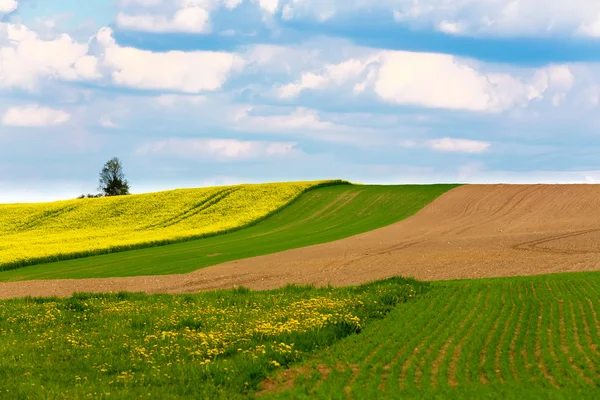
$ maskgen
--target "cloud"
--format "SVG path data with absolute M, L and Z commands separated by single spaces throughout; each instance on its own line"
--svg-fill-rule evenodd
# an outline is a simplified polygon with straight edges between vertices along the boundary
M 164 16 L 147 14 L 137 15 L 129 15 L 119 11 L 116 17 L 117 26 L 122 29 L 150 32 L 156 32 L 160 33 L 169 32 L 208 33 L 211 31 L 210 22 L 210 16 L 208 11 L 198 6 L 192 6 L 179 9 L 171 19 Z
M 242 4 L 243 0 L 182 0 L 178 1 L 162 0 L 127 0 L 120 2 L 120 10 L 116 16 L 116 24 L 119 29 L 145 32 L 164 33 L 175 32 L 205 34 L 211 32 L 211 14 L 223 7 L 228 10 L 232 10 Z M 277 0 L 258 0 L 260 7 L 272 13 L 277 9 Z
M 27 127 L 40 127 L 61 125 L 67 122 L 70 118 L 70 114 L 64 111 L 46 107 L 43 107 L 36 105 L 24 107 L 13 107 L 8 109 L 4 115 L 1 123 L 6 126 Z
M 292 99 L 305 91 L 329 91 L 337 96 L 348 95 L 374 94 L 383 102 L 406 106 L 485 112 L 497 112 L 518 107 L 525 107 L 535 100 L 542 100 L 547 92 L 566 94 L 574 86 L 575 76 L 568 65 L 551 65 L 536 69 L 487 64 L 476 60 L 457 57 L 447 54 L 404 51 L 382 51 L 364 48 L 361 54 L 338 63 L 330 63 L 321 68 L 301 72 L 299 79 L 293 82 L 276 86 L 276 96 L 282 99 Z M 253 55 L 267 64 L 270 58 L 267 53 L 263 58 Z
M 364 147 L 381 145 L 382 142 L 375 129 L 357 127 L 334 122 L 324 119 L 317 110 L 302 107 L 298 107 L 289 112 L 288 108 L 284 114 L 279 109 L 277 114 L 259 115 L 260 111 L 267 110 L 256 110 L 251 106 L 246 106 L 237 111 L 233 118 L 233 126 L 236 130 L 265 133 L 271 133 L 279 135 L 290 135 L 323 142 L 346 144 Z
M 547 68 L 548 78 L 552 86 L 558 90 L 563 91 L 567 91 L 571 89 L 574 83 L 575 78 L 568 66 L 560 65 L 552 66 Z
M 98 34 L 98 42 L 108 44 L 101 59 L 102 64 L 111 71 L 112 81 L 118 85 L 139 89 L 172 90 L 190 93 L 198 93 L 204 91 L 214 91 L 220 89 L 231 73 L 243 67 L 243 60 L 235 54 L 223 52 L 203 51 L 184 52 L 180 51 L 156 52 L 129 47 L 122 47 L 114 43 L 111 28 L 103 28 Z
M 104 116 L 106 117 L 102 117 L 99 121 L 100 126 L 101 126 L 108 129 L 114 129 L 119 127 L 110 119 L 111 118 Z
M 279 97 L 284 98 L 294 97 L 304 90 L 317 90 L 326 88 L 330 86 L 338 86 L 357 78 L 363 74 L 371 60 L 367 60 L 363 61 L 355 59 L 351 59 L 338 64 L 330 64 L 325 66 L 322 73 L 318 74 L 310 72 L 303 73 L 298 82 L 281 86 L 278 90 Z
M 88 45 L 75 42 L 68 34 L 63 34 L 53 40 L 43 40 L 35 33 L 23 25 L 0 23 L 0 29 L 5 29 L 7 34 L 7 40 L 4 45 L 0 44 L 0 87 L 19 88 L 30 90 L 35 90 L 43 79 L 57 79 L 70 81 L 99 79 L 100 75 L 97 66 L 97 59 L 88 54 Z
M 232 161 L 243 161 L 255 159 L 287 157 L 299 153 L 295 148 L 298 143 L 285 142 L 245 141 L 230 139 L 182 139 L 174 138 L 170 139 L 157 141 L 146 143 L 138 149 L 136 153 L 141 156 L 148 155 L 162 155 L 180 157 L 198 160 L 210 160 L 223 162 Z
M 376 94 L 384 100 L 392 103 L 437 108 L 476 111 L 498 111 L 516 106 L 527 105 L 531 100 L 540 98 L 546 87 L 533 79 L 529 82 L 506 73 L 481 72 L 473 60 L 463 60 L 450 55 L 433 53 L 420 53 L 401 51 L 391 51 L 383 53 L 381 64 L 374 87 Z M 561 79 L 566 79 L 561 75 Z
M 587 0 L 547 0 L 541 8 L 538 0 L 486 1 L 484 5 L 480 0 L 466 0 L 450 2 L 443 0 L 389 0 L 383 2 L 393 7 L 395 21 L 417 27 L 432 27 L 438 31 L 455 35 L 482 36 L 538 36 L 561 35 L 565 36 L 580 35 L 596 37 L 600 36 L 600 3 Z
M 433 150 L 443 152 L 479 153 L 482 153 L 488 150 L 490 146 L 490 143 L 486 142 L 462 139 L 446 138 L 436 139 L 427 142 L 427 146 Z
M 279 6 L 279 0 L 256 0 L 254 1 L 258 1 L 259 6 L 264 10 L 270 14 L 273 14 L 278 10 Z
M 362 0 L 358 1 L 338 0 L 279 0 L 279 6 L 283 20 L 311 20 L 325 23 L 337 17 L 347 20 L 362 19 L 370 13 L 375 12 L 379 21 L 387 14 L 400 24 L 408 25 L 418 29 L 432 29 L 452 35 L 483 36 L 541 36 L 560 35 L 565 36 L 580 35 L 600 37 L 600 3 L 590 0 L 546 0 L 541 8 L 539 0 L 462 0 L 458 1 L 438 0 Z
M 330 122 L 322 121 L 315 110 L 299 107 L 290 114 L 262 116 L 260 115 L 251 115 L 252 107 L 248 107 L 241 110 L 235 118 L 235 121 L 248 128 L 256 127 L 267 130 L 297 130 L 301 129 L 306 130 L 326 130 L 331 129 L 335 126 Z
M 65 33 L 53 40 L 43 40 L 34 32 L 23 25 L 0 23 L 2 29 L 6 29 L 8 39 L 4 45 L 0 44 L 0 87 L 19 88 L 34 91 L 38 89 L 41 82 L 52 80 L 73 81 L 96 81 L 100 83 L 109 83 L 139 89 L 165 90 L 195 93 L 220 89 L 231 73 L 243 68 L 243 59 L 236 54 L 224 52 L 198 51 L 187 52 L 179 51 L 159 52 L 119 46 L 114 39 L 112 29 L 106 27 L 101 29 L 86 43 L 78 43 Z
M 18 8 L 18 4 L 17 0 L 0 0 L 0 16 L 3 14 L 7 14 L 12 12 Z
M 437 29 L 442 32 L 450 34 L 460 34 L 464 29 L 460 23 L 445 21 L 446 20 L 442 21 L 437 25 Z

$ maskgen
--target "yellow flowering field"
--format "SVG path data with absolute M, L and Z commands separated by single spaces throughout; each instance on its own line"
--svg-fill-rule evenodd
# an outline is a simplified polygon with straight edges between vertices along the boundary
M 254 292 L 244 288 L 187 295 L 150 295 L 126 293 L 108 294 L 78 294 L 70 298 L 26 299 L 0 301 L 0 398 L 50 398 L 54 399 L 93 398 L 121 399 L 142 398 L 172 399 L 189 398 L 242 398 L 255 391 L 270 374 L 281 370 L 309 354 L 349 335 L 358 333 L 374 320 L 379 319 L 396 305 L 428 290 L 428 284 L 400 278 L 349 288 L 321 288 L 290 286 L 279 290 Z
M 241 185 L 195 189 L 183 189 L 136 195 L 103 198 L 79 199 L 46 203 L 0 205 L 0 271 L 36 263 L 53 261 L 173 242 L 231 231 L 262 219 L 283 207 L 311 188 L 340 183 L 340 181 L 318 181 Z

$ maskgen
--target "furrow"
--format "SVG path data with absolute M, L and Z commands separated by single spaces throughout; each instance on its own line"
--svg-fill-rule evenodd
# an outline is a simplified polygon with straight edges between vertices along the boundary
M 506 322 L 496 346 L 494 361 L 494 369 L 496 373 L 496 376 L 501 383 L 505 383 L 506 380 L 502 373 L 501 364 L 500 360 L 502 356 L 502 345 L 507 334 L 509 330 L 510 325 L 510 321 L 512 321 L 517 307 L 517 305 L 512 296 L 510 296 L 512 304 L 511 310 L 506 321 Z M 512 290 L 512 282 L 510 286 Z
M 528 286 L 524 286 L 525 292 L 530 297 L 525 305 L 525 325 L 523 339 L 522 343 L 521 343 L 516 346 L 521 348 L 521 353 L 524 375 L 529 377 L 529 380 L 534 381 L 543 381 L 544 377 L 539 368 L 534 368 L 537 364 L 535 352 L 537 337 L 536 328 L 538 317 L 536 310 L 540 301 L 533 295 L 536 288 L 532 285 Z
M 499 324 L 502 319 L 505 310 L 509 310 L 506 306 L 505 294 L 502 290 L 501 299 L 501 307 L 498 307 L 498 312 L 494 321 L 492 328 L 487 331 L 488 333 L 484 341 L 479 357 L 478 369 L 479 371 L 479 379 L 482 384 L 489 384 L 490 380 L 486 373 L 487 356 L 489 352 L 488 348 L 492 342 L 493 338 L 497 335 Z M 471 352 L 475 354 L 475 348 L 471 348 Z
M 482 292 L 479 292 L 475 303 L 476 305 L 469 313 L 465 319 L 461 323 L 456 331 L 451 335 L 443 335 L 445 340 L 442 346 L 437 355 L 431 364 L 431 386 L 435 388 L 438 386 L 439 374 L 439 370 L 445 359 L 448 354 L 449 348 L 461 331 L 464 326 L 468 321 L 474 312 L 480 298 Z M 418 369 L 416 374 L 418 377 L 422 375 L 422 370 L 420 374 Z M 417 385 L 421 382 L 417 380 Z
M 413 349 L 409 356 L 402 365 L 399 377 L 399 383 L 401 389 L 405 388 L 410 376 L 411 368 L 414 362 L 420 354 L 431 338 L 436 336 L 449 322 L 450 324 L 455 313 L 462 311 L 462 308 L 468 300 L 468 296 L 464 293 L 461 292 L 462 296 L 456 298 L 457 303 L 446 308 L 452 308 L 450 312 L 444 315 L 438 323 L 437 327 L 427 335 L 425 337 L 421 337 L 420 341 Z M 443 316 L 443 313 L 438 314 Z M 416 340 L 419 340 L 418 335 Z
M 485 321 L 489 311 L 490 301 L 490 297 L 492 290 L 488 285 L 485 298 L 483 302 L 484 307 L 482 311 L 473 315 L 475 317 L 471 325 L 466 333 L 462 337 L 455 347 L 449 366 L 449 371 L 448 381 L 451 386 L 455 387 L 459 385 L 459 370 L 466 377 L 469 375 L 463 358 L 463 362 L 461 362 L 462 350 L 465 346 L 465 343 L 471 339 L 475 327 L 479 326 L 481 322 Z M 472 311 L 475 312 L 476 308 Z
M 383 373 L 381 377 L 381 382 L 377 388 L 384 394 L 388 383 L 388 378 L 393 371 L 393 369 L 397 363 L 409 347 L 409 343 L 405 342 L 399 350 L 395 351 L 395 356 L 383 366 Z M 436 310 L 439 302 L 442 301 L 443 297 L 439 296 L 434 300 L 430 300 L 427 306 L 420 314 L 420 318 L 426 318 L 427 322 L 424 326 L 418 328 L 419 330 L 424 331 L 433 323 L 434 319 L 432 318 L 427 318 L 432 310 Z M 454 299 L 458 295 L 459 291 L 455 290 L 453 294 L 450 296 L 450 300 Z M 392 339 L 401 339 L 406 337 L 408 335 L 397 335 Z M 445 307 L 442 311 L 443 312 L 447 311 L 450 301 L 448 301 Z M 417 326 L 416 321 L 411 325 L 415 328 Z
M 519 314 L 513 334 L 508 346 L 508 360 L 509 368 L 512 374 L 515 381 L 519 382 L 521 379 L 517 370 L 516 365 L 515 359 L 516 349 L 516 342 L 519 337 L 521 333 L 521 327 L 526 306 L 526 303 L 523 299 L 523 286 L 519 284 L 518 287 L 518 297 L 520 305 L 520 310 Z
M 535 355 L 537 363 L 537 366 L 546 380 L 555 388 L 560 388 L 554 377 L 550 373 L 544 361 L 542 354 L 542 345 L 546 349 L 548 348 L 548 344 L 543 339 L 542 331 L 543 327 L 544 316 L 544 303 L 541 301 L 539 301 L 539 311 L 536 334 L 535 349 Z M 534 285 L 532 282 L 532 287 Z
M 552 361 L 551 362 L 555 371 L 554 377 L 558 385 L 564 387 L 563 378 L 569 383 L 573 383 L 564 366 L 565 362 L 564 356 L 561 352 L 557 352 L 557 349 L 560 349 L 560 332 L 556 333 L 559 329 L 556 325 L 555 321 L 559 321 L 560 317 L 558 311 L 558 307 L 553 293 L 547 282 L 545 283 L 548 299 L 548 318 L 545 319 L 548 323 L 546 327 L 546 335 L 548 340 L 546 348 L 551 356 L 547 358 Z
M 566 288 L 564 284 L 561 284 L 562 288 L 559 287 L 557 282 L 553 282 L 553 286 L 557 293 L 563 294 L 563 298 L 559 299 L 559 328 L 561 339 L 561 349 L 567 358 L 571 367 L 579 376 L 579 378 L 589 385 L 593 385 L 593 380 L 586 372 L 590 371 L 594 368 L 585 354 L 582 350 L 578 328 L 574 318 L 574 309 L 572 301 L 566 298 Z M 565 302 L 567 302 L 568 307 L 565 312 Z M 572 323 L 567 326 L 567 319 Z M 587 363 L 587 369 L 585 366 Z

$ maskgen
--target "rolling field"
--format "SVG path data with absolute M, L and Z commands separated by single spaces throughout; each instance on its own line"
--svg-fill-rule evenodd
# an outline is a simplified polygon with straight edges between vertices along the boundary
M 244 398 L 252 394 L 268 375 L 304 358 L 311 353 L 359 331 L 391 310 L 396 303 L 410 300 L 429 289 L 427 284 L 396 278 L 384 282 L 349 288 L 331 288 L 289 287 L 269 292 L 253 292 L 243 289 L 174 296 L 123 293 L 90 295 L 80 294 L 67 299 L 47 298 L 30 298 L 0 302 L 0 399 L 130 399 L 145 398 L 168 399 L 221 399 Z
M 191 295 L 81 294 L 68 298 L 29 298 L 0 301 L 0 398 L 151 398 L 172 399 L 195 398 L 318 398 L 329 399 L 416 398 L 471 399 L 494 398 L 519 399 L 594 399 L 600 389 L 600 273 L 575 273 L 525 277 L 424 283 L 396 278 L 355 287 L 331 288 L 289 287 L 272 291 L 250 291 L 246 289 L 207 292 Z
M 315 187 L 346 183 L 341 181 L 324 181 L 230 186 L 198 189 L 186 189 L 136 195 L 62 201 L 48 203 L 0 205 L 0 271 L 35 264 L 163 244 L 224 233 L 244 227 L 268 217 L 294 200 L 304 192 Z
M 576 273 L 483 280 L 437 282 L 432 284 L 432 290 L 409 303 L 401 304 L 384 319 L 369 326 L 361 334 L 344 339 L 311 360 L 267 382 L 266 398 L 347 398 L 351 399 L 394 398 L 450 398 L 570 399 L 597 398 L 600 387 L 600 273 Z
M 494 185 L 366 186 L 348 184 L 324 187 L 306 192 L 286 207 L 250 227 L 204 239 L 24 267 L 0 273 L 0 298 L 22 297 L 0 302 L 0 398 L 162 398 L 315 398 L 570 399 L 595 398 L 600 390 L 600 274 L 597 261 L 600 213 L 600 186 Z M 540 273 L 579 270 L 596 272 L 544 275 Z M 321 288 L 286 286 L 290 282 L 315 284 Z M 204 289 L 230 288 L 241 284 L 247 287 L 196 293 Z M 508 278 L 447 280 L 504 275 Z M 417 281 L 396 276 L 414 276 L 434 282 Z M 62 216 L 53 214 L 50 218 L 57 227 Z M 194 293 L 177 295 L 129 293 Z M 90 278 L 101 278 L 56 280 L 51 278 Z
M 119 277 L 147 275 L 182 274 L 227 261 L 273 253 L 281 251 L 340 239 L 385 226 L 411 216 L 435 199 L 457 185 L 390 186 L 338 185 L 316 189 L 304 194 L 288 207 L 256 225 L 234 232 L 199 240 L 65 261 L 36 265 L 18 269 L 0 272 L 0 281 L 9 281 L 41 279 Z

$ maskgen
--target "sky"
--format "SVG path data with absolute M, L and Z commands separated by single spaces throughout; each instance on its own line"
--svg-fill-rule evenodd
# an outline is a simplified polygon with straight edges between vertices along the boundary
M 97 192 L 99 170 L 109 158 L 120 157 L 133 193 L 228 184 L 330 179 L 377 184 L 436 183 L 600 183 L 600 2 L 591 0 L 518 0 L 0 0 L 0 203 L 49 201 Z

